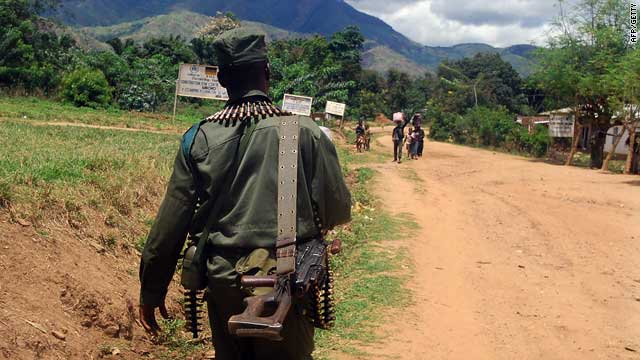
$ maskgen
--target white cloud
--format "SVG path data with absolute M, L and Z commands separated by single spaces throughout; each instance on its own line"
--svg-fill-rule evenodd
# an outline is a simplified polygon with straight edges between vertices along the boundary
M 353 6 L 362 11 L 378 17 L 388 23 L 397 30 L 413 40 L 426 45 L 437 46 L 449 46 L 454 44 L 480 42 L 498 46 L 507 46 L 515 44 L 528 43 L 542 44 L 549 27 L 549 22 L 557 13 L 556 0 L 387 0 L 346 0 Z

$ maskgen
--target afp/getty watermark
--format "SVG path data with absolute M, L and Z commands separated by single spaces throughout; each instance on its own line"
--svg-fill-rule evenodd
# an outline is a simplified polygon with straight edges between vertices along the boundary
M 638 40 L 638 4 L 636 0 L 631 0 L 630 3 L 630 41 L 632 44 L 636 44 Z

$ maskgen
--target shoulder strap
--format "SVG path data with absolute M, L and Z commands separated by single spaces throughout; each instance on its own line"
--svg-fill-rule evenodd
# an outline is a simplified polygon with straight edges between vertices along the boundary
M 190 153 L 194 143 L 195 142 L 195 138 L 201 126 L 202 122 L 200 122 L 193 125 L 183 136 L 181 147 L 183 155 L 189 164 L 190 162 Z
M 300 117 L 290 117 L 282 120 L 279 127 L 279 148 L 278 181 L 277 225 L 278 229 L 276 243 L 276 271 L 279 276 L 286 276 L 295 271 L 296 251 L 297 195 L 297 187 L 299 147 Z

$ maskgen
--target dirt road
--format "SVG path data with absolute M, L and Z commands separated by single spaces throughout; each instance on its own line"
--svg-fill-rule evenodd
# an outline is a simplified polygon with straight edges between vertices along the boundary
M 376 358 L 411 359 L 640 359 L 640 177 L 604 174 L 597 171 L 552 165 L 524 158 L 483 150 L 440 143 L 427 143 L 423 160 L 373 166 L 381 173 L 376 191 L 386 209 L 395 213 L 412 213 L 421 227 L 406 243 L 415 264 L 415 275 L 410 284 L 415 301 L 405 315 L 394 319 L 386 328 L 389 338 L 371 350 Z M 390 144 L 385 137 L 378 141 L 391 154 Z

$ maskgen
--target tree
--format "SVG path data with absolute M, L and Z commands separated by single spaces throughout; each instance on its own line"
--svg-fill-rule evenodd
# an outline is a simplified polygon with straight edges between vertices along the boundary
M 56 88 L 59 83 L 61 73 L 69 62 L 69 53 L 76 43 L 67 35 L 58 36 L 52 32 L 46 30 L 48 23 L 37 16 L 38 12 L 43 11 L 57 5 L 57 1 L 9 0 L 2 0 L 0 4 L 0 86 L 22 87 L 28 90 L 39 89 L 47 93 Z
M 191 48 L 195 54 L 198 62 L 201 64 L 216 64 L 217 62 L 213 45 L 213 40 L 207 37 L 193 38 L 190 43 L 191 44 Z
M 537 81 L 537 86 L 543 89 L 549 94 L 564 99 L 573 104 L 575 121 L 573 141 L 566 165 L 570 165 L 576 150 L 582 125 L 591 125 L 594 130 L 592 136 L 592 166 L 599 166 L 604 144 L 601 134 L 606 131 L 610 125 L 612 112 L 608 102 L 609 88 L 605 80 L 607 71 L 629 48 L 627 10 L 623 0 L 583 0 L 567 11 L 563 1 L 559 1 L 560 14 L 554 23 L 555 35 L 548 40 L 549 46 L 539 50 L 538 57 L 540 65 L 534 76 Z
M 181 37 L 171 35 L 167 37 L 155 38 L 146 41 L 143 46 L 144 52 L 143 57 L 149 58 L 155 55 L 161 55 L 170 59 L 173 64 L 190 63 L 194 62 L 196 59 L 196 55 L 189 45 L 185 43 Z
M 92 51 L 84 53 L 76 59 L 76 67 L 86 67 L 99 70 L 103 73 L 109 85 L 113 90 L 113 100 L 117 102 L 126 86 L 132 79 L 137 79 L 137 75 L 132 73 L 130 65 L 125 59 L 115 53 L 107 51 Z
M 616 149 L 626 131 L 629 135 L 629 148 L 624 170 L 625 175 L 632 173 L 632 165 L 638 155 L 633 152 L 635 145 L 637 128 L 640 127 L 640 49 L 635 48 L 631 51 L 618 62 L 610 68 L 605 80 L 611 87 L 611 95 L 608 100 L 611 108 L 615 110 L 623 126 L 623 132 L 615 140 L 613 147 L 614 151 Z M 602 170 L 608 170 L 608 164 L 614 152 L 612 150 L 605 159 Z
M 124 51 L 125 45 L 119 37 L 117 37 L 106 41 L 107 44 L 111 46 L 111 47 L 118 56 L 122 55 L 123 51 Z
M 118 100 L 120 107 L 130 110 L 149 111 L 156 111 L 160 105 L 168 103 L 172 98 L 175 88 L 175 77 L 178 70 L 178 66 L 172 63 L 171 59 L 165 56 L 157 54 L 149 58 L 138 58 L 130 64 L 130 70 L 127 74 L 126 80 L 122 85 Z
M 410 101 L 409 94 L 409 90 L 411 86 L 411 80 L 408 74 L 392 69 L 387 72 L 387 83 L 386 81 L 387 92 L 386 96 L 391 112 L 403 111 L 408 112 L 413 112 L 413 109 L 409 109 Z
M 503 60 L 498 54 L 480 53 L 473 57 L 454 61 L 445 61 L 438 67 L 438 76 L 443 80 L 441 84 L 446 90 L 446 95 L 450 90 L 458 94 L 466 92 L 463 97 L 464 101 L 457 104 L 458 108 L 454 109 L 457 113 L 463 113 L 468 107 L 481 105 L 488 106 L 503 106 L 513 112 L 519 112 L 526 101 L 522 91 L 522 81 L 519 75 L 510 64 Z M 473 96 L 471 105 L 468 103 L 469 93 Z
M 332 55 L 333 60 L 341 64 L 341 75 L 344 79 L 355 80 L 359 77 L 362 70 L 361 65 L 361 55 L 365 39 L 357 26 L 351 25 L 340 31 L 333 34 L 328 44 L 328 48 Z
M 343 31 L 335 33 L 329 40 L 321 36 L 316 36 L 306 39 L 280 40 L 272 43 L 269 50 L 272 79 L 270 92 L 273 98 L 280 99 L 286 93 L 294 93 L 314 97 L 314 110 L 322 110 L 329 100 L 348 104 L 347 112 L 351 115 L 357 114 L 359 104 L 358 99 L 358 83 L 362 70 L 360 64 L 360 52 L 362 47 L 363 37 L 355 27 L 348 27 Z

